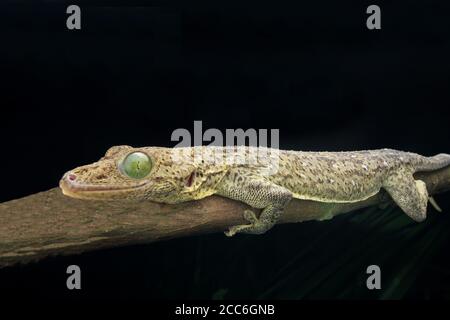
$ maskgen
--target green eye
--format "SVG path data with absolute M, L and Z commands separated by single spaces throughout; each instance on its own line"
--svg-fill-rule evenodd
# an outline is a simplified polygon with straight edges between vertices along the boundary
M 150 158 L 144 153 L 140 152 L 134 152 L 130 154 L 123 160 L 121 168 L 124 173 L 131 178 L 136 179 L 141 179 L 148 175 L 152 168 L 152 162 Z

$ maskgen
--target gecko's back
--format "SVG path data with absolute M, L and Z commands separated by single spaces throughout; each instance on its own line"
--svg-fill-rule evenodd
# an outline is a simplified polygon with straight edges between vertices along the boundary
M 422 157 L 416 154 L 386 149 L 379 150 L 348 152 L 307 152 L 285 151 L 281 152 L 278 170 L 276 174 L 268 176 L 269 180 L 290 190 L 294 198 L 305 199 L 327 202 L 355 202 L 363 200 L 379 192 L 385 178 L 394 170 L 401 166 L 410 167 L 414 166 Z

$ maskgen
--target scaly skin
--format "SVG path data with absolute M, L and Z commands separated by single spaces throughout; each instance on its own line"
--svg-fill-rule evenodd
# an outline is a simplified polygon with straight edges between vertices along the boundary
M 80 167 L 66 173 L 60 181 L 60 185 L 65 195 L 85 199 L 115 199 L 148 200 L 170 204 L 199 199 L 215 194 L 244 202 L 255 208 L 263 209 L 259 218 L 250 210 L 244 211 L 244 216 L 250 223 L 246 225 L 233 226 L 226 233 L 229 237 L 239 232 L 258 234 L 264 233 L 275 224 L 287 204 L 293 198 L 333 203 L 344 203 L 361 201 L 377 194 L 383 187 L 408 216 L 417 221 L 425 220 L 428 195 L 425 184 L 421 181 L 413 178 L 413 172 L 434 170 L 450 165 L 450 155 L 442 154 L 427 158 L 416 154 L 387 149 L 368 151 L 346 152 L 313 152 L 285 151 L 258 147 L 217 147 L 165 148 L 153 147 L 133 148 L 129 146 L 117 146 L 109 149 L 103 158 L 92 164 Z M 141 151 L 151 159 L 153 166 L 149 174 L 141 179 L 130 178 L 120 170 L 123 161 L 128 154 Z

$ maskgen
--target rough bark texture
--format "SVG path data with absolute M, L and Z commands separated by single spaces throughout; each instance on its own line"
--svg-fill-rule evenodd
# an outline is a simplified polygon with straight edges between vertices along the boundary
M 77 200 L 63 196 L 58 187 L 50 190 L 19 199 L 0 204 L 0 267 L 39 260 L 49 255 L 78 253 L 84 251 L 140 243 L 147 243 L 159 240 L 203 233 L 221 232 L 231 225 L 246 223 L 241 216 L 247 205 L 221 197 L 213 196 L 202 200 L 175 205 L 167 205 L 149 202 L 130 202 L 118 201 L 110 202 Z M 317 219 L 330 212 L 334 215 L 389 201 L 389 197 L 383 192 L 365 201 L 348 204 L 328 204 L 312 201 L 292 200 L 281 219 L 280 223 L 291 223 Z M 450 167 L 430 173 L 417 174 L 417 177 L 425 181 L 430 194 L 450 190 Z

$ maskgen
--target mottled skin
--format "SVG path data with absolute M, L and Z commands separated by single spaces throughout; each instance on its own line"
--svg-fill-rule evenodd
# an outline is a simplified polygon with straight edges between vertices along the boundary
M 346 152 L 311 152 L 285 151 L 265 148 L 243 147 L 217 147 L 167 148 L 152 147 L 134 148 L 127 146 L 116 146 L 108 150 L 104 157 L 95 163 L 77 168 L 65 174 L 59 183 L 65 195 L 85 199 L 143 199 L 170 204 L 199 199 L 215 194 L 244 202 L 255 208 L 263 209 L 259 218 L 250 210 L 244 211 L 244 216 L 250 223 L 245 225 L 233 226 L 226 233 L 229 237 L 238 232 L 262 234 L 274 225 L 288 202 L 293 198 L 333 203 L 345 203 L 362 201 L 378 193 L 381 188 L 385 189 L 406 214 L 416 221 L 425 220 L 428 197 L 428 193 L 424 182 L 413 178 L 413 172 L 434 170 L 450 165 L 450 155 L 442 154 L 428 158 L 416 154 L 387 149 L 368 151 Z M 147 154 L 153 162 L 153 169 L 144 179 L 130 179 L 118 169 L 126 155 L 138 151 Z

